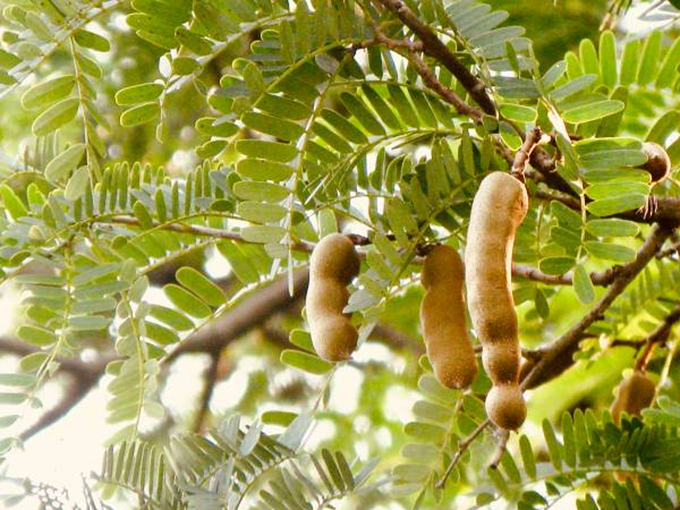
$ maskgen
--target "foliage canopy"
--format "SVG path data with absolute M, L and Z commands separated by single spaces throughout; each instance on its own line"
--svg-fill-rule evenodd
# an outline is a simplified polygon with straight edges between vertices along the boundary
M 659 30 L 630 34 L 620 22 L 632 2 L 492 2 L 455 0 L 5 0 L 1 19 L 0 80 L 2 150 L 0 164 L 0 277 L 5 289 L 19 296 L 11 337 L 0 339 L 0 352 L 17 357 L 16 371 L 0 374 L 0 452 L 4 460 L 102 382 L 108 393 L 106 422 L 117 426 L 79 508 L 234 509 L 240 508 L 321 509 L 346 501 L 349 508 L 482 508 L 509 505 L 525 510 L 547 508 L 570 496 L 579 509 L 673 508 L 680 504 L 680 396 L 676 322 L 680 319 L 679 268 L 680 185 L 676 179 L 680 156 L 680 40 L 673 28 L 679 14 L 674 2 L 648 2 L 645 16 L 661 23 Z M 482 178 L 491 171 L 512 171 L 525 180 L 531 204 L 514 246 L 513 292 L 520 320 L 529 421 L 514 435 L 490 427 L 483 402 L 491 383 L 483 372 L 465 392 L 439 385 L 423 352 L 418 317 L 422 255 L 437 242 L 464 251 L 471 203 Z M 350 236 L 363 260 L 346 308 L 360 332 L 360 351 L 349 361 L 332 365 L 316 356 L 299 302 L 307 286 L 309 255 L 320 238 L 338 230 Z M 624 370 L 644 368 L 658 386 L 652 408 L 616 423 L 607 410 Z M 196 385 L 196 409 L 174 410 L 163 396 L 176 360 L 193 355 L 205 360 L 205 376 Z M 213 388 L 239 371 L 248 375 L 245 399 L 212 413 Z M 670 156 L 672 172 L 660 182 L 644 170 L 643 142 L 658 142 Z M 6 502 L 36 497 L 48 508 L 59 508 L 60 492 L 29 479 Z M 63 385 L 66 394 L 29 428 L 23 419 L 31 407 L 40 407 L 49 380 Z M 361 383 L 349 411 L 337 405 L 348 393 L 342 380 L 359 374 Z M 317 439 L 318 424 L 328 424 L 334 433 Z

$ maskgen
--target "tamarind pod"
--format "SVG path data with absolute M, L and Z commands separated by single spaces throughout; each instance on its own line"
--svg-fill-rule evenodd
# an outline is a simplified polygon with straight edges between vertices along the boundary
M 483 345 L 482 359 L 485 369 L 494 383 L 501 384 L 505 384 L 512 383 L 519 380 L 520 367 L 521 363 L 521 350 L 519 345 L 515 345 L 509 343 L 502 346 L 497 343 L 489 345 L 488 347 Z
M 644 142 L 642 145 L 642 150 L 647 156 L 647 161 L 638 167 L 639 168 L 648 172 L 652 178 L 652 183 L 657 183 L 666 179 L 670 173 L 671 165 L 670 159 L 665 149 L 657 143 L 653 142 Z
M 516 430 L 522 425 L 526 418 L 526 405 L 522 393 L 518 384 L 500 384 L 493 386 L 487 395 L 485 403 L 485 407 L 490 420 L 497 426 L 506 430 Z
M 448 246 L 440 245 L 432 249 L 425 258 L 420 280 L 426 291 L 420 310 L 420 319 L 428 358 L 434 369 L 436 378 L 447 388 L 464 388 L 471 384 L 477 373 L 477 364 L 474 350 L 465 325 L 465 307 L 463 287 L 464 269 L 462 261 L 456 250 Z
M 342 312 L 349 299 L 349 293 L 346 287 L 359 272 L 360 260 L 352 242 L 343 234 L 332 234 L 322 239 L 314 248 L 310 261 L 310 278 L 306 298 L 306 312 L 313 344 L 319 356 L 328 361 L 335 362 L 348 359 L 357 346 L 358 332 L 351 322 L 349 315 Z
M 622 413 L 625 412 L 632 416 L 640 416 L 642 410 L 650 406 L 654 400 L 656 388 L 654 383 L 645 373 L 640 370 L 636 370 L 633 374 L 626 379 L 622 380 L 617 390 L 615 399 L 610 409 L 614 422 L 618 424 Z
M 522 424 L 526 415 L 526 407 L 518 385 L 521 356 L 518 321 L 511 289 L 511 267 L 515 235 L 528 210 L 528 197 L 524 185 L 512 176 L 502 172 L 493 172 L 484 178 L 473 201 L 468 230 L 467 244 L 465 254 L 465 276 L 468 298 L 468 307 L 474 328 L 483 346 L 483 364 L 494 386 L 486 400 L 487 413 L 494 424 L 503 428 L 514 429 Z

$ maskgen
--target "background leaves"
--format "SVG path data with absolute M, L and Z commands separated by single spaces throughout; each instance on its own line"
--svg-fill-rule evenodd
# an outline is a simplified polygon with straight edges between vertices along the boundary
M 366 508 L 389 504 L 424 508 L 447 505 L 464 492 L 480 506 L 502 499 L 523 508 L 543 508 L 574 493 L 577 509 L 647 504 L 662 509 L 677 495 L 675 333 L 654 350 L 648 369 L 661 382 L 658 406 L 616 427 L 605 412 L 622 372 L 678 301 L 674 240 L 669 241 L 609 309 L 584 332 L 572 369 L 529 396 L 531 426 L 510 441 L 490 470 L 487 465 L 498 443 L 493 430 L 460 447 L 486 419 L 482 403 L 489 384 L 483 373 L 468 392 L 449 391 L 438 385 L 422 352 L 418 322 L 420 254 L 433 243 L 444 242 L 463 252 L 471 201 L 482 177 L 491 170 L 507 171 L 524 133 L 536 125 L 552 137 L 542 148 L 555 166 L 545 182 L 526 174 L 532 207 L 516 239 L 514 290 L 525 349 L 544 348 L 595 307 L 606 291 L 608 278 L 633 261 L 651 229 L 640 215 L 653 214 L 658 201 L 678 197 L 676 176 L 656 184 L 643 169 L 642 141 L 664 145 L 676 167 L 680 156 L 677 103 L 679 42 L 670 28 L 624 38 L 616 30 L 597 31 L 605 9 L 621 15 L 629 4 L 573 1 L 567 3 L 447 1 L 406 2 L 498 103 L 498 114 L 460 114 L 442 88 L 475 106 L 463 84 L 440 61 L 418 51 L 414 32 L 376 3 L 340 0 L 297 2 L 261 0 L 205 1 L 136 0 L 124 2 L 5 2 L 0 67 L 1 124 L 0 195 L 2 202 L 0 262 L 6 293 L 16 289 L 11 341 L 17 358 L 0 377 L 2 453 L 10 452 L 30 437 L 23 423 L 27 410 L 44 402 L 48 381 L 84 394 L 100 381 L 108 396 L 106 418 L 115 429 L 99 475 L 99 496 L 117 502 L 131 489 L 151 508 L 236 508 L 246 499 L 253 508 L 318 508 L 346 497 Z M 335 230 L 354 234 L 363 260 L 347 308 L 360 331 L 362 348 L 350 364 L 332 365 L 315 356 L 301 309 L 309 253 L 320 237 Z M 201 356 L 202 373 L 190 382 L 195 408 L 174 409 L 169 400 L 176 364 L 191 355 Z M 231 391 L 240 380 L 246 397 L 217 408 L 220 384 Z M 461 457 L 445 489 L 434 487 L 454 456 Z M 380 490 L 366 481 L 375 466 L 374 455 L 382 457 Z M 664 3 L 653 14 L 672 21 L 673 7 Z M 338 394 L 348 394 L 356 381 L 355 401 L 338 403 Z M 561 190 L 551 187 L 550 175 L 565 179 Z M 91 494 L 85 508 L 105 508 Z M 627 483 L 614 478 L 614 470 L 631 474 Z

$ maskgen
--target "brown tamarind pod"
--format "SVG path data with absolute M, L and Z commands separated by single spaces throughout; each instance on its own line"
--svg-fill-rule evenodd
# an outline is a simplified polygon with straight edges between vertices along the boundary
M 464 388 L 471 384 L 477 373 L 477 364 L 474 350 L 465 325 L 464 278 L 463 262 L 455 249 L 440 244 L 432 249 L 425 258 L 421 276 L 421 283 L 427 291 L 421 304 L 420 317 L 427 354 L 437 379 L 447 388 Z
M 648 172 L 652 178 L 652 183 L 657 183 L 663 181 L 669 176 L 671 167 L 671 161 L 665 149 L 657 143 L 653 142 L 644 142 L 642 145 L 642 149 L 647 157 L 647 161 L 638 167 L 639 168 Z
M 485 405 L 489 417 L 494 424 L 499 427 L 508 430 L 516 430 L 525 422 L 527 410 L 525 402 L 520 388 L 518 384 L 500 384 L 493 386 L 487 395 Z
M 514 430 L 522 424 L 526 416 L 526 406 L 519 385 L 519 373 L 521 357 L 518 323 L 511 286 L 511 268 L 515 235 L 528 210 L 528 196 L 524 185 L 512 176 L 502 172 L 493 172 L 484 178 L 473 201 L 469 224 L 465 257 L 465 276 L 469 311 L 474 328 L 483 346 L 483 364 L 493 384 L 485 405 L 490 419 L 495 425 L 508 430 Z
M 342 234 L 332 234 L 323 238 L 314 248 L 310 261 L 310 278 L 306 298 L 306 314 L 314 347 L 320 357 L 332 363 L 348 359 L 357 346 L 358 332 L 351 322 L 349 315 L 342 312 L 350 297 L 347 286 L 358 273 L 360 266 L 359 257 L 351 240 Z
M 617 390 L 615 399 L 610 409 L 611 414 L 614 422 L 618 424 L 622 413 L 625 412 L 632 416 L 640 416 L 642 410 L 650 406 L 654 400 L 656 389 L 654 382 L 641 370 L 635 370 L 632 375 L 622 380 Z

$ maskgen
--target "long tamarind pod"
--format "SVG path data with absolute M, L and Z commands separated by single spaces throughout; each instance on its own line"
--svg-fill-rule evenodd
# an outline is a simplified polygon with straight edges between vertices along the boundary
M 518 322 L 511 287 L 511 267 L 515 235 L 528 210 L 528 197 L 524 185 L 508 173 L 494 172 L 484 178 L 473 201 L 469 225 L 465 258 L 468 307 L 474 328 L 483 346 L 483 364 L 494 385 L 486 400 L 487 413 L 494 424 L 505 429 L 514 430 L 522 424 L 526 416 L 526 407 L 519 386 L 520 351 Z
M 425 258 L 420 281 L 427 291 L 421 304 L 420 317 L 427 354 L 438 380 L 447 388 L 464 388 L 471 384 L 477 373 L 477 364 L 473 347 L 465 325 L 465 307 L 463 286 L 464 272 L 463 262 L 455 249 L 442 245 L 432 249 Z
M 650 406 L 654 400 L 656 388 L 654 383 L 645 373 L 640 370 L 635 370 L 632 375 L 621 381 L 617 391 L 615 399 L 610 409 L 614 422 L 618 424 L 622 413 L 625 412 L 632 416 L 639 416 L 642 410 Z
M 348 359 L 357 346 L 358 332 L 351 322 L 349 315 L 342 313 L 350 297 L 346 287 L 359 272 L 360 260 L 352 242 L 343 234 L 331 234 L 320 241 L 313 251 L 310 262 L 310 279 L 306 297 L 306 312 L 313 344 L 319 356 L 328 361 L 335 362 Z

